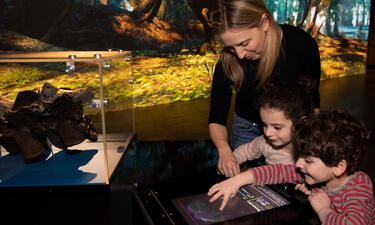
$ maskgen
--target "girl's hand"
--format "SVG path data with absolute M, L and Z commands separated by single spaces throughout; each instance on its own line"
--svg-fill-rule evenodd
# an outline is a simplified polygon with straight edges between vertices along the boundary
M 305 194 L 308 195 L 310 195 L 312 192 L 306 185 L 305 183 L 298 183 L 297 185 L 296 183 L 295 190 L 299 190 Z

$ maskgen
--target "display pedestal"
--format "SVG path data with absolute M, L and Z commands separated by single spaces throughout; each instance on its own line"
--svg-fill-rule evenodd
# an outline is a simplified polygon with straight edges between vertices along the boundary
M 53 151 L 46 160 L 31 164 L 24 164 L 21 155 L 5 155 L 3 151 L 0 160 L 0 176 L 2 181 L 0 184 L 2 212 L 2 219 L 13 223 L 24 222 L 31 224 L 109 224 L 111 220 L 117 220 L 110 210 L 115 208 L 114 204 L 119 204 L 112 200 L 128 199 L 129 186 L 115 187 L 110 183 L 106 184 L 105 180 L 104 159 L 102 145 L 99 137 L 99 143 L 86 141 L 74 147 L 83 147 L 88 150 L 71 150 L 71 153 L 53 148 Z M 132 147 L 131 142 L 135 137 L 129 134 L 125 143 L 116 137 L 125 137 L 118 134 L 113 136 L 109 135 L 107 140 L 109 157 L 111 157 L 110 172 L 110 182 L 116 175 L 117 169 L 127 151 Z M 116 149 L 111 149 L 111 146 L 116 146 Z

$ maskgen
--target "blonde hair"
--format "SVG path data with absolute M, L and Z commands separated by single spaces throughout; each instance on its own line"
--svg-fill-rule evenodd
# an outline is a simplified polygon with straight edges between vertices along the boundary
M 221 33 L 225 32 L 228 29 L 249 29 L 262 26 L 264 21 L 263 16 L 264 15 L 269 19 L 269 27 L 266 33 L 264 48 L 260 56 L 256 76 L 259 82 L 258 87 L 262 87 L 273 72 L 280 54 L 282 36 L 282 32 L 281 28 L 273 18 L 262 0 L 218 0 L 218 10 L 212 16 L 212 23 L 215 29 Z M 231 52 L 228 48 L 224 48 L 220 57 L 225 75 L 234 82 L 233 88 L 237 91 L 240 89 L 245 78 L 243 68 L 239 65 L 239 60 L 235 53 Z

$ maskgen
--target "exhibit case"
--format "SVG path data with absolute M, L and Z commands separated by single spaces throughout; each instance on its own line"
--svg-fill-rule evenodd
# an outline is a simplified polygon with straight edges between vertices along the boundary
M 88 185 L 109 185 L 113 175 L 135 134 L 134 119 L 132 59 L 131 51 L 115 50 L 110 49 L 106 51 L 64 51 L 42 52 L 19 52 L 0 54 L 0 114 L 1 118 L 0 137 L 1 152 L 0 161 L 0 187 L 32 187 Z

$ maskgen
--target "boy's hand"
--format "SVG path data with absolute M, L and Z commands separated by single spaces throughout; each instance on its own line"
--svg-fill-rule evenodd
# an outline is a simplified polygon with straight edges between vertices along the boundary
M 299 190 L 305 194 L 308 195 L 310 195 L 312 192 L 306 185 L 305 183 L 298 183 L 297 185 L 296 183 L 295 190 Z
M 310 194 L 308 198 L 311 205 L 314 210 L 318 215 L 321 221 L 325 220 L 324 219 L 332 210 L 330 207 L 331 201 L 328 196 L 323 190 L 319 189 L 319 190 L 315 192 Z
M 229 199 L 230 198 L 234 197 L 239 189 L 239 187 L 234 178 L 235 177 L 233 177 L 221 182 L 216 184 L 212 186 L 209 190 L 208 195 L 213 197 L 211 197 L 209 201 L 213 202 L 219 198 L 222 198 L 222 202 L 219 210 L 223 210 Z
M 209 201 L 212 202 L 216 200 L 221 197 L 222 201 L 221 205 L 219 209 L 223 210 L 229 199 L 235 196 L 238 191 L 240 187 L 246 184 L 251 184 L 253 179 L 252 174 L 248 171 L 246 171 L 228 179 L 214 185 L 209 189 L 208 196 L 212 196 Z

